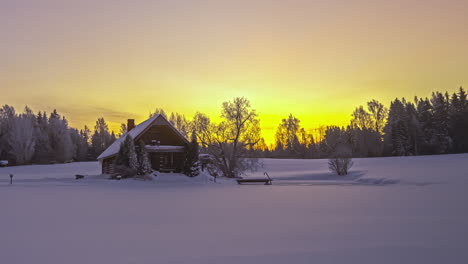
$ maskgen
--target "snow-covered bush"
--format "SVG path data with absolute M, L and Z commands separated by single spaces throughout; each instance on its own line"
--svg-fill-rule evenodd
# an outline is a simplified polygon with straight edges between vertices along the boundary
M 330 170 L 340 176 L 347 175 L 349 170 L 353 165 L 352 156 L 352 154 L 349 148 L 345 145 L 341 145 L 339 146 L 338 146 L 336 151 L 333 157 L 329 159 L 328 164 Z
M 124 141 L 121 145 L 119 151 L 116 161 L 115 168 L 115 172 L 125 178 L 132 177 L 138 174 L 139 164 L 137 155 L 133 139 L 130 135 L 127 135 Z
M 139 163 L 138 171 L 138 175 L 143 176 L 147 175 L 153 172 L 151 164 L 149 157 L 149 155 L 145 147 L 145 144 L 143 140 L 139 140 L 138 157 L 138 165 Z

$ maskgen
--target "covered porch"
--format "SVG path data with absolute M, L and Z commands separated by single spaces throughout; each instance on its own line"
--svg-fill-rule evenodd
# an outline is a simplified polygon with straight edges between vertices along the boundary
M 146 145 L 146 149 L 149 154 L 151 163 L 154 170 L 162 172 L 178 172 L 182 171 L 183 165 L 185 159 L 184 146 L 164 146 Z

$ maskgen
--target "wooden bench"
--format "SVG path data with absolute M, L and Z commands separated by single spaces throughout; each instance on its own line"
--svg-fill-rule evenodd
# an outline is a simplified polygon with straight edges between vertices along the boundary
M 246 179 L 240 178 L 242 179 L 237 179 L 237 183 L 239 184 L 248 183 L 264 183 L 266 185 L 272 185 L 272 180 L 269 176 L 266 172 L 263 174 L 267 176 L 267 178 L 254 178 Z

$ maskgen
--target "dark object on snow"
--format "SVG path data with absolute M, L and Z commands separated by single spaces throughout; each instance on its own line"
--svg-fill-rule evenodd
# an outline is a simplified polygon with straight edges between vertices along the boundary
M 75 178 L 76 180 L 81 179 L 82 179 L 86 176 L 77 174 L 76 173 Z
M 8 175 L 10 176 L 10 184 L 12 184 L 13 174 Z
M 272 185 L 272 180 L 269 176 L 267 172 L 263 172 L 265 173 L 263 174 L 267 176 L 267 178 L 258 178 L 244 179 L 242 178 L 237 180 L 238 184 L 247 183 L 264 183 L 266 185 Z

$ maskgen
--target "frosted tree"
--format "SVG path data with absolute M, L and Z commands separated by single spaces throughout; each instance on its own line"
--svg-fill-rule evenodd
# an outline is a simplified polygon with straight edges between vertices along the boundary
M 93 133 L 91 141 L 92 143 L 92 148 L 95 156 L 98 156 L 100 154 L 115 141 L 115 136 L 114 134 L 114 138 L 109 131 L 108 125 L 104 119 L 105 118 L 99 118 L 96 122 L 94 130 L 94 135 Z
M 190 123 L 186 118 L 184 115 L 177 113 L 172 112 L 170 116 L 169 121 L 184 137 L 188 138 L 188 132 L 190 129 Z
M 35 116 L 32 111 L 32 110 L 26 107 L 24 113 L 14 118 L 11 126 L 8 132 L 8 144 L 10 145 L 10 149 L 11 153 L 15 160 L 15 164 L 22 164 L 29 163 L 34 155 L 35 145 L 36 141 L 34 135 L 35 120 Z
M 145 147 L 145 144 L 143 140 L 140 140 L 139 142 L 138 155 L 138 160 L 139 164 L 138 171 L 139 175 L 146 175 L 152 173 L 152 168 L 150 160 L 149 155 Z
M 35 133 L 36 143 L 35 152 L 32 160 L 36 163 L 48 163 L 54 159 L 50 142 L 49 131 L 49 127 L 48 118 L 46 112 L 39 112 L 36 117 L 36 122 Z
M 158 114 L 159 114 L 165 117 L 166 119 L 167 117 L 167 115 L 165 111 L 163 110 L 165 109 L 159 108 L 155 108 L 154 112 L 150 112 L 149 116 L 150 118 Z
M 62 119 L 55 109 L 51 114 L 49 118 L 49 134 L 50 144 L 52 149 L 54 161 L 60 162 L 64 162 L 72 159 L 73 155 L 74 149 L 69 132 L 68 123 L 64 116 Z
M 133 170 L 138 171 L 139 166 L 138 159 L 134 143 L 134 140 L 128 135 L 126 139 L 126 142 L 128 150 L 128 167 Z
M 88 138 L 89 129 L 85 126 L 85 129 L 79 130 L 74 128 L 70 128 L 70 134 L 74 148 L 75 146 L 74 160 L 80 161 L 84 161 L 87 160 L 88 156 L 89 149 Z
M 10 148 L 9 140 L 10 132 L 9 132 L 14 125 L 14 121 L 16 117 L 16 113 L 14 107 L 8 105 L 4 105 L 0 110 L 0 158 L 2 159 L 6 159 L 8 160 L 12 158 Z
M 115 163 L 116 165 L 115 170 L 117 174 L 120 174 L 123 178 L 133 177 L 138 174 L 139 165 L 136 151 L 133 138 L 129 135 L 127 135 L 124 140 L 121 144 Z
M 254 170 L 259 166 L 258 159 L 247 155 L 248 148 L 252 147 L 258 143 L 260 139 L 260 133 L 259 120 L 256 111 L 252 109 L 249 101 L 245 98 L 236 98 L 232 101 L 224 102 L 222 106 L 221 122 L 218 124 L 213 124 L 207 116 L 199 113 L 194 117 L 193 126 L 198 139 L 204 147 L 206 151 L 213 157 L 211 165 L 213 173 L 227 177 L 233 178 L 241 175 L 248 170 Z

